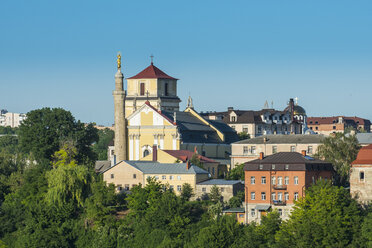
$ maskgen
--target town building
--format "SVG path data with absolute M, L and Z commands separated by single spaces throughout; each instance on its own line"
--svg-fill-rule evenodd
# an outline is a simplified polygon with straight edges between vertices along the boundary
M 356 198 L 359 202 L 363 204 L 369 204 L 372 200 L 372 144 L 362 147 L 359 152 L 355 161 L 353 161 L 351 166 L 350 181 L 350 192 L 352 196 Z
M 27 118 L 26 114 L 20 113 L 13 113 L 3 109 L 2 111 L 1 109 L 0 120 L 0 126 L 7 127 L 7 126 L 10 127 L 14 128 L 19 127 L 22 122 Z
M 245 110 L 236 110 L 232 107 L 229 107 L 227 111 L 223 112 L 211 112 L 201 113 L 202 116 L 211 120 L 221 120 L 237 131 L 239 133 L 247 133 L 251 138 L 264 135 L 277 134 L 303 134 L 307 131 L 306 122 L 306 110 L 300 106 L 291 99 L 290 100 L 287 107 L 283 110 L 276 110 L 265 105 L 264 109 L 259 111 Z
M 358 143 L 362 146 L 366 146 L 372 144 L 372 133 L 356 133 L 356 137 L 358 141 Z
M 205 170 L 209 172 L 212 178 L 218 178 L 220 169 L 219 168 L 220 163 L 214 160 L 201 155 L 196 152 L 192 152 L 187 150 L 166 150 L 158 149 L 157 146 L 153 146 L 152 153 L 141 159 L 143 161 L 156 161 L 160 163 L 185 163 L 191 160 L 195 155 L 199 159 L 202 164 L 202 166 Z
M 298 134 L 294 135 L 266 135 L 244 140 L 239 141 L 232 144 L 231 155 L 231 164 L 233 168 L 237 164 L 239 164 L 254 160 L 259 158 L 259 154 L 262 152 L 268 156 L 280 152 L 300 152 L 306 150 L 310 156 L 316 153 L 318 146 L 321 144 L 324 137 L 323 135 L 309 134 Z
M 281 152 L 265 157 L 263 153 L 260 153 L 260 158 L 246 163 L 244 167 L 245 175 L 245 203 L 246 223 L 255 222 L 260 222 L 262 216 L 266 215 L 269 210 L 277 209 L 280 215 L 284 220 L 288 218 L 295 201 L 304 196 L 306 189 L 320 179 L 328 180 L 332 180 L 333 169 L 332 164 L 306 155 L 306 150 L 301 153 L 293 152 Z
M 204 181 L 209 179 L 209 173 L 206 171 L 196 166 L 189 163 L 163 163 L 143 161 L 122 161 L 112 166 L 108 167 L 107 169 L 102 171 L 104 181 L 108 184 L 114 184 L 118 191 L 128 191 L 133 187 L 140 184 L 145 187 L 148 178 L 154 178 L 161 183 L 165 185 L 169 185 L 169 188 L 174 190 L 176 194 L 180 194 L 183 183 L 189 183 L 195 192 L 197 183 Z
M 232 208 L 226 209 L 222 211 L 223 214 L 228 215 L 234 216 L 238 223 L 242 224 L 246 223 L 245 218 L 245 209 L 240 207 L 236 208 Z
M 334 116 L 332 117 L 307 117 L 307 125 L 309 129 L 318 134 L 330 135 L 330 134 L 338 132 L 343 132 L 348 129 L 354 129 L 357 131 L 361 131 L 370 132 L 370 128 L 371 124 L 370 120 L 357 117 Z
M 211 179 L 196 184 L 195 197 L 197 199 L 203 199 L 207 198 L 208 194 L 210 193 L 213 186 L 217 186 L 221 194 L 223 202 L 224 201 L 228 201 L 240 191 L 244 191 L 244 181 L 236 180 L 213 179 L 212 179 Z

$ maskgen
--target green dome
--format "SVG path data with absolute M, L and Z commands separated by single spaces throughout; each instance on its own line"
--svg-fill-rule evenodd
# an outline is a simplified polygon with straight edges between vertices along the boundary
M 298 105 L 296 105 L 294 106 L 294 110 L 293 114 L 296 115 L 306 115 L 306 113 L 305 109 Z

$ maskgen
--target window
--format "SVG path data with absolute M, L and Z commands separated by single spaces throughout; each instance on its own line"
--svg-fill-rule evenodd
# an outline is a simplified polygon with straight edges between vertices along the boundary
M 162 180 L 166 180 L 166 175 L 162 175 Z
M 155 176 L 155 179 L 158 180 L 159 178 L 159 176 Z
M 128 191 L 129 189 L 129 184 L 125 184 L 125 190 Z
M 244 218 L 244 214 L 239 214 L 239 218 Z
M 280 175 L 280 177 L 278 177 L 278 185 L 282 185 L 283 183 L 283 179 Z
M 278 194 L 278 201 L 282 201 L 283 199 L 283 194 L 284 193 L 280 192 Z
M 242 132 L 243 131 L 244 133 L 248 133 L 248 127 L 247 126 L 243 126 Z
M 136 179 L 136 174 L 133 174 L 133 178 Z
M 173 175 L 169 176 L 169 180 L 173 180 L 173 176 L 171 176 Z
M 143 153 L 143 157 L 145 157 L 149 155 L 150 154 L 149 150 L 145 149 Z
M 276 199 L 276 193 L 272 193 L 271 196 L 271 198 L 274 202 Z
M 170 185 L 170 190 L 173 190 L 174 188 L 174 186 L 172 185 Z
M 336 126 L 333 126 L 334 131 L 336 128 Z
M 287 163 L 285 166 L 285 170 L 288 170 L 289 169 L 289 165 Z
M 277 177 L 273 176 L 271 178 L 271 184 L 274 185 L 276 184 L 276 178 Z
M 277 153 L 277 146 L 272 146 L 272 152 L 273 154 Z
M 111 174 L 111 178 L 113 179 L 114 178 L 114 174 Z
M 307 152 L 308 154 L 312 154 L 313 152 L 313 147 L 312 146 L 308 146 Z
M 180 180 L 181 180 L 181 176 L 177 176 L 177 179 Z
M 111 150 L 111 155 L 114 155 L 114 150 Z
M 294 184 L 297 185 L 298 185 L 299 181 L 298 176 L 295 176 L 294 179 Z
M 235 125 L 232 125 L 231 128 L 235 130 L 236 126 L 235 128 Z
M 261 177 L 261 184 L 266 184 L 266 177 Z
M 202 189 L 202 192 L 206 192 L 206 188 L 204 186 Z
M 298 192 L 295 192 L 294 195 L 294 200 L 298 200 Z
M 250 181 L 253 186 L 255 183 L 255 177 L 253 176 L 252 175 Z
M 256 212 L 254 208 L 252 208 L 251 211 L 251 217 L 255 217 L 255 212 Z
M 132 184 L 132 188 L 138 185 L 136 185 L 136 184 Z
M 284 180 L 285 185 L 288 185 L 289 183 L 289 178 L 287 175 Z
M 244 155 L 248 154 L 248 146 L 243 146 L 243 153 Z
M 296 151 L 296 147 L 295 146 L 291 146 L 290 149 L 291 152 L 295 152 Z
M 236 122 L 236 116 L 232 116 L 231 119 L 232 122 Z
M 120 191 L 122 190 L 122 185 L 120 184 L 117 185 L 117 190 Z
M 266 193 L 265 192 L 261 192 L 261 200 L 266 200 Z
M 140 85 L 140 95 L 143 96 L 145 95 L 145 83 L 141 82 Z
M 316 130 L 318 130 L 318 127 L 315 127 Z
M 251 154 L 256 154 L 256 146 L 251 146 Z
M 261 163 L 259 166 L 260 171 L 261 170 L 263 169 L 263 165 Z
M 215 169 L 216 168 L 212 167 L 212 175 L 215 175 Z
M 272 164 L 272 170 L 275 170 L 275 164 Z
M 315 178 L 316 177 L 312 176 L 312 181 L 313 185 L 315 182 Z
M 360 181 L 364 181 L 365 175 L 363 171 L 362 170 L 359 174 Z
M 182 189 L 181 185 L 177 185 L 177 191 L 181 191 L 181 187 Z
M 168 83 L 165 83 L 164 92 L 165 96 L 168 96 L 169 92 L 168 94 Z
M 220 190 L 222 192 L 224 192 L 224 187 L 221 187 Z
M 289 199 L 289 193 L 287 192 L 285 192 L 285 201 L 288 201 Z
M 251 200 L 255 200 L 255 192 L 251 192 Z
M 283 210 L 282 209 L 278 209 L 279 215 L 282 216 L 283 214 Z

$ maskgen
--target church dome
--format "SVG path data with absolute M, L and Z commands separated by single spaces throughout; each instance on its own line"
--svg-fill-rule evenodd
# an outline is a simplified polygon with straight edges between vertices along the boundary
M 294 108 L 294 115 L 306 115 L 306 113 L 305 109 L 298 105 L 295 105 Z

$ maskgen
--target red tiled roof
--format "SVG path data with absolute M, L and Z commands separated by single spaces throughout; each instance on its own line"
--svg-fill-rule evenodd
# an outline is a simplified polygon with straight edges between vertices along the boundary
M 151 63 L 151 65 L 146 68 L 142 71 L 136 75 L 132 77 L 128 78 L 129 79 L 150 79 L 154 78 L 159 79 L 173 79 L 178 80 L 168 75 L 158 68 Z
M 363 147 L 360 149 L 358 154 L 356 160 L 352 162 L 352 165 L 361 165 L 365 164 L 372 165 L 372 144 L 370 144 L 370 145 Z
M 191 151 L 185 150 L 162 150 L 165 152 L 179 159 L 183 162 L 185 162 L 191 158 L 195 153 Z M 201 155 L 198 155 L 199 158 L 201 162 L 212 163 L 219 163 L 216 161 Z
M 335 116 L 331 117 L 307 117 L 307 124 L 313 125 L 314 124 L 337 124 L 338 122 L 339 117 L 342 117 L 344 122 L 352 121 L 360 125 L 364 125 L 366 121 L 368 121 L 369 120 L 358 117 L 352 117 L 338 116 Z M 318 123 L 315 123 L 316 122 Z

